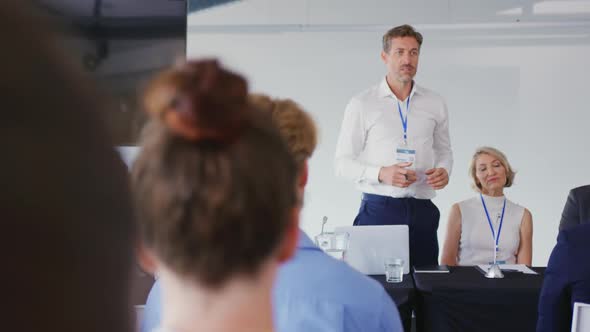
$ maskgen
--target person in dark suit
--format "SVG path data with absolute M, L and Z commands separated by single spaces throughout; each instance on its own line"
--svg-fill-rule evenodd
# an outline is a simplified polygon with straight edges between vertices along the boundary
M 571 227 L 560 232 L 558 237 L 558 241 L 550 257 L 547 269 L 545 273 L 543 285 L 539 301 L 539 312 L 537 326 L 537 332 L 556 331 L 569 331 L 571 326 L 573 304 L 577 302 L 590 303 L 590 261 L 587 257 L 590 252 L 590 223 Z
M 560 231 L 573 226 L 589 222 L 590 220 L 590 184 L 572 189 L 569 194 L 563 211 L 559 227 Z

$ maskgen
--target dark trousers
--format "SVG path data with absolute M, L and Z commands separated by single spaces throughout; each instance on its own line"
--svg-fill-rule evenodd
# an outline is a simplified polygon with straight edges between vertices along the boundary
M 410 266 L 415 266 L 434 265 L 438 264 L 438 255 L 439 249 L 438 244 L 437 231 L 439 223 L 440 213 L 437 207 L 433 204 L 431 200 L 410 198 L 395 198 L 371 194 L 363 194 L 363 198 L 361 204 L 358 214 L 354 221 L 354 226 L 373 225 L 408 225 L 409 229 L 410 257 Z

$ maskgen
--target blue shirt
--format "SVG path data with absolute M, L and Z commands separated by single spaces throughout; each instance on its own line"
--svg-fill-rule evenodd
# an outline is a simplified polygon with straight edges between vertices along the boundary
M 360 273 L 341 261 L 334 259 L 321 251 L 304 232 L 300 231 L 300 238 L 295 257 L 279 269 L 273 296 L 274 319 L 277 332 L 350 332 L 354 331 L 373 332 L 394 332 L 403 331 L 397 308 L 382 286 L 376 281 Z M 150 332 L 160 325 L 161 314 L 161 289 L 159 281 L 156 281 L 149 294 L 143 314 L 140 332 Z
M 161 288 L 159 280 L 156 280 L 149 293 L 146 302 L 142 316 L 140 327 L 140 332 L 151 332 L 160 326 L 161 316 Z
M 319 249 L 304 232 L 300 231 L 300 238 L 295 257 L 280 268 L 275 286 L 273 297 L 275 326 L 279 332 L 331 332 L 362 331 L 366 332 L 383 331 L 403 331 L 397 308 L 382 286 L 376 281 L 360 273 L 343 262 L 330 257 Z

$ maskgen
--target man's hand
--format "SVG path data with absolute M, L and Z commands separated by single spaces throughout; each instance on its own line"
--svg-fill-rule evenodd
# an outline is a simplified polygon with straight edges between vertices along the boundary
M 417 180 L 416 171 L 406 168 L 413 164 L 410 162 L 404 162 L 385 167 L 381 167 L 379 174 L 379 182 L 402 188 L 406 188 Z
M 446 169 L 442 168 L 434 168 L 424 171 L 427 176 L 427 182 L 433 189 L 437 190 L 442 189 L 447 185 L 449 181 L 449 177 Z

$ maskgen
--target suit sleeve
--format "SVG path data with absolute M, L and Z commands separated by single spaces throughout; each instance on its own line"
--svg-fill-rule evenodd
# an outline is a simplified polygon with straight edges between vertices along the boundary
M 569 268 L 575 264 L 570 261 L 570 244 L 568 243 L 566 231 L 561 231 L 558 237 L 558 242 L 551 254 L 547 268 L 545 272 L 543 284 L 539 300 L 537 328 L 537 332 L 562 331 L 568 330 L 571 322 L 570 287 L 571 289 L 570 280 L 571 278 Z
M 559 228 L 560 231 L 579 224 L 580 222 L 580 218 L 578 204 L 576 196 L 576 192 L 573 188 L 569 194 L 565 205 L 563 210 Z

